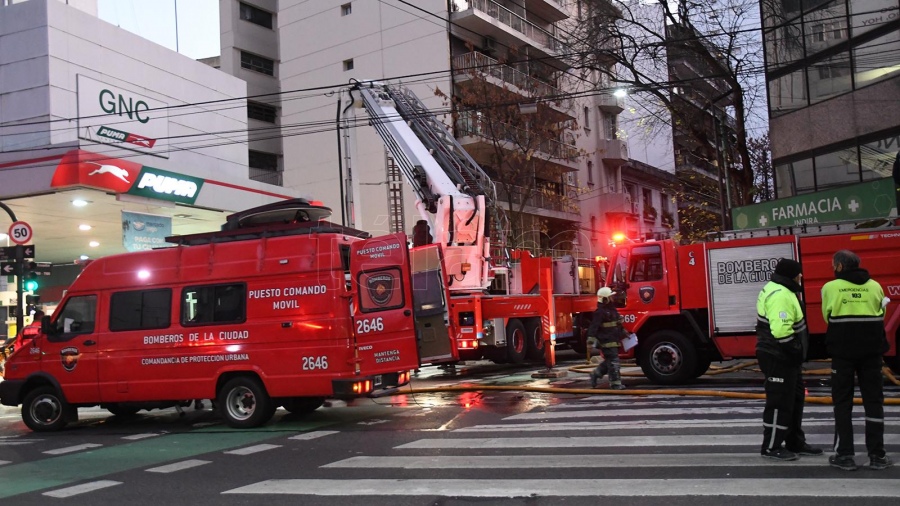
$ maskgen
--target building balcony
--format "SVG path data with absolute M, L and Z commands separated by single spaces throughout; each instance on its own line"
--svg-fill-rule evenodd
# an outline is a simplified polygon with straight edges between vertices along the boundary
M 568 11 L 561 4 L 561 2 L 554 0 L 524 0 L 526 11 L 535 15 L 540 18 L 549 22 L 555 22 L 564 20 L 570 18 Z
M 504 205 L 511 203 L 516 210 L 524 203 L 523 212 L 530 214 L 535 214 L 560 219 L 576 221 L 580 220 L 579 207 L 576 199 L 539 189 L 530 189 L 523 187 L 497 184 L 497 200 Z
M 638 213 L 638 207 L 636 203 L 632 202 L 631 196 L 627 193 L 610 192 L 600 196 L 600 204 L 601 212 L 609 214 L 621 216 L 621 215 L 636 216 Z
M 490 129 L 482 123 L 477 113 L 469 112 L 463 112 L 457 120 L 456 125 L 457 135 L 460 139 L 460 143 L 468 149 L 474 150 L 476 154 L 483 150 L 493 150 L 494 139 L 500 141 L 505 149 L 514 150 L 532 150 L 539 156 L 561 166 L 565 171 L 572 171 L 577 170 L 577 160 L 580 153 L 574 144 L 567 144 L 557 140 L 537 137 L 527 130 L 504 123 L 496 122 Z
M 249 179 L 255 181 L 278 186 L 283 186 L 283 172 L 263 169 L 250 168 Z
M 536 99 L 546 97 L 548 99 L 540 101 L 571 118 L 573 114 L 574 100 L 560 89 L 544 82 L 484 54 L 477 52 L 471 52 L 453 57 L 453 66 L 454 76 L 459 83 L 467 80 L 475 73 L 501 87 L 505 84 L 512 86 L 511 91 L 524 96 Z
M 625 141 L 618 139 L 613 139 L 609 140 L 602 140 L 598 143 L 601 150 L 601 157 L 605 163 L 615 166 L 621 165 L 629 161 L 627 144 Z
M 452 0 L 451 25 L 451 32 L 465 40 L 471 40 L 473 33 L 496 40 L 500 44 L 513 48 L 520 49 L 528 45 L 535 51 L 528 51 L 526 55 L 535 58 L 544 58 L 546 62 L 556 68 L 564 70 L 570 67 L 561 57 L 572 52 L 570 47 L 546 29 L 492 0 Z
M 620 114 L 624 109 L 624 104 L 625 100 L 624 97 L 618 97 L 613 94 L 613 92 L 605 91 L 599 95 L 598 102 L 598 106 L 602 111 L 613 114 Z

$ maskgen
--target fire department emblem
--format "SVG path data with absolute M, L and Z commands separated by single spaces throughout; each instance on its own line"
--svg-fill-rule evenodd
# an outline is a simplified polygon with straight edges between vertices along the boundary
M 80 354 L 77 348 L 73 347 L 67 347 L 60 350 L 61 362 L 63 367 L 66 371 L 71 372 L 76 368 L 77 364 Z
M 646 303 L 650 303 L 653 299 L 655 295 L 655 289 L 651 285 L 647 287 L 641 287 L 639 290 L 639 296 L 642 302 Z
M 380 306 L 384 306 L 388 304 L 392 298 L 394 281 L 394 276 L 387 274 L 382 274 L 369 277 L 366 282 L 369 295 L 373 302 Z

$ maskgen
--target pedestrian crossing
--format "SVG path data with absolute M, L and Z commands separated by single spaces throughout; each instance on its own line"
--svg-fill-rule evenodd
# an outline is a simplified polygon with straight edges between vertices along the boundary
M 291 495 L 328 497 L 365 496 L 444 496 L 498 499 L 516 497 L 666 497 L 685 496 L 835 498 L 850 497 L 895 498 L 900 492 L 900 473 L 897 469 L 852 475 L 829 467 L 825 456 L 806 457 L 794 462 L 776 462 L 760 457 L 762 400 L 697 399 L 677 396 L 626 400 L 619 396 L 594 396 L 508 416 L 496 423 L 472 425 L 394 445 L 387 454 L 358 455 L 325 464 L 320 469 L 336 471 L 332 478 L 305 479 L 301 478 L 270 479 L 224 491 L 227 495 Z M 806 406 L 804 428 L 809 443 L 828 450 L 833 440 L 832 406 Z M 890 430 L 900 411 L 896 406 L 886 406 L 888 432 L 884 438 L 889 453 L 900 450 L 900 433 Z M 858 462 L 865 464 L 862 409 L 858 406 L 855 421 Z M 388 473 L 379 479 L 342 480 L 337 476 L 365 475 L 376 470 Z M 540 472 L 541 479 L 515 478 L 518 472 Z M 572 478 L 573 471 L 590 470 L 584 478 Z M 778 468 L 792 475 L 789 479 L 779 477 Z M 424 478 L 416 474 L 432 476 L 436 470 L 442 478 Z
M 215 451 L 168 460 L 150 460 L 129 477 L 105 474 L 83 483 L 70 483 L 39 492 L 48 497 L 105 497 L 146 476 L 173 477 L 186 470 L 240 468 L 239 462 L 271 463 L 277 474 L 243 482 L 238 475 L 215 493 L 243 502 L 264 502 L 264 496 L 300 496 L 297 500 L 314 504 L 340 504 L 348 498 L 441 497 L 488 499 L 493 503 L 516 498 L 664 497 L 803 498 L 814 500 L 851 497 L 896 498 L 900 493 L 900 467 L 877 472 L 848 473 L 828 467 L 827 457 L 805 457 L 793 462 L 777 462 L 760 457 L 762 400 L 684 397 L 680 396 L 630 397 L 598 395 L 543 404 L 528 411 L 498 417 L 466 416 L 469 410 L 457 408 L 410 407 L 327 430 L 319 428 L 268 436 L 258 432 L 258 440 L 230 447 L 224 443 Z M 804 424 L 808 442 L 829 452 L 833 437 L 832 406 L 805 405 Z M 887 453 L 900 456 L 900 406 L 885 406 Z M 419 413 L 433 413 L 445 408 L 448 421 L 431 428 L 404 430 L 405 425 Z M 858 464 L 865 464 L 863 408 L 856 406 L 854 423 Z M 308 450 L 322 456 L 314 468 L 279 465 L 291 456 Z M 123 436 L 131 444 L 148 444 L 167 436 L 161 432 Z M 343 453 L 327 451 L 347 438 L 373 442 Z M 59 456 L 96 450 L 101 445 L 87 443 L 55 449 Z

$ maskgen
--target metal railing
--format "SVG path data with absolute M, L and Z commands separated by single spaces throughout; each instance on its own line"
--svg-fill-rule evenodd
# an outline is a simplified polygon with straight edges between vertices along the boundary
M 472 9 L 480 11 L 495 19 L 499 22 L 522 34 L 546 48 L 556 53 L 571 53 L 569 46 L 549 32 L 492 0 L 454 0 L 453 5 L 455 11 L 462 12 Z
M 574 145 L 566 144 L 555 139 L 539 138 L 527 130 L 500 122 L 494 123 L 493 131 L 486 131 L 477 113 L 466 111 L 461 113 L 456 123 L 457 132 L 459 136 L 477 136 L 511 142 L 526 149 L 530 149 L 550 155 L 554 159 L 572 162 L 579 158 L 578 150 Z
M 523 204 L 530 207 L 555 211 L 570 213 L 579 213 L 579 208 L 576 200 L 561 195 L 549 194 L 543 191 L 536 189 L 528 189 L 524 187 L 516 186 L 509 186 L 497 184 L 498 200 L 501 204 L 510 203 L 515 207 Z M 506 191 L 508 187 L 510 191 Z
M 251 180 L 272 185 L 283 186 L 283 172 L 277 171 L 255 171 L 251 169 L 249 177 Z
M 558 88 L 530 76 L 509 65 L 503 64 L 497 60 L 479 52 L 471 52 L 453 57 L 454 72 L 458 74 L 465 74 L 471 72 L 478 72 L 512 85 L 525 92 L 529 93 L 534 97 L 547 97 L 552 102 L 565 109 L 571 109 L 574 103 L 573 99 L 567 98 L 567 94 Z

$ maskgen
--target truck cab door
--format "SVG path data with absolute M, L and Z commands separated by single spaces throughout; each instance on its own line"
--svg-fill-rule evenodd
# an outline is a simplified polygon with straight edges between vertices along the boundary
M 456 322 L 450 318 L 448 310 L 449 291 L 447 286 L 440 246 L 435 244 L 415 248 L 410 251 L 410 257 L 415 321 L 421 362 L 431 364 L 458 361 L 458 351 L 455 346 Z
M 41 348 L 35 351 L 41 356 L 41 369 L 56 379 L 61 386 L 66 399 L 70 403 L 95 403 L 99 401 L 99 377 L 100 339 L 96 328 L 98 304 L 96 295 L 81 295 L 69 297 L 55 313 L 48 333 L 34 340 Z

